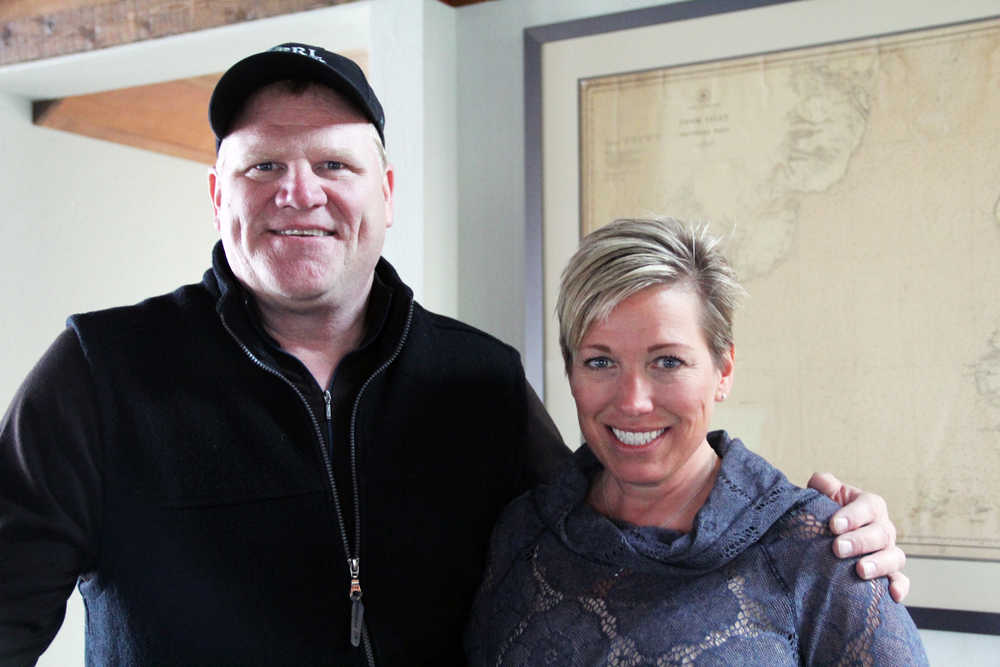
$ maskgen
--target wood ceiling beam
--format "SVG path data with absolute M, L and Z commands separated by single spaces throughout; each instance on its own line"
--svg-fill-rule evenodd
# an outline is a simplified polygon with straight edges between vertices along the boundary
M 215 140 L 208 123 L 208 105 L 211 93 L 221 73 L 51 100 L 33 102 L 33 123 L 39 126 L 60 130 L 209 164 L 215 162 Z M 355 61 L 364 71 L 368 71 L 368 55 L 365 51 L 347 50 L 340 52 Z
M 0 66 L 99 49 L 194 31 L 352 2 L 358 0 L 0 0 Z M 439 0 L 452 7 L 462 7 L 487 0 Z
M 355 0 L 34 0 L 0 1 L 0 66 L 104 48 L 195 31 L 351 2 Z
M 80 7 L 114 4 L 121 0 L 0 0 L 0 22 L 5 22 L 17 19 L 29 18 L 58 12 L 64 10 L 82 8 Z
M 36 125 L 70 132 L 208 164 L 214 163 L 215 153 L 214 138 L 208 124 L 207 115 L 208 100 L 220 74 L 215 74 L 167 82 L 33 103 L 33 120 Z

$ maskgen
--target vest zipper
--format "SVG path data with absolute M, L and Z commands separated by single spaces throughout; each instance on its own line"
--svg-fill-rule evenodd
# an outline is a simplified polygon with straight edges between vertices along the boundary
M 227 323 L 224 316 L 220 312 L 220 319 L 224 328 L 243 352 L 257 367 L 279 379 L 288 386 L 298 397 L 305 408 L 313 426 L 327 478 L 332 494 L 343 545 L 349 563 L 351 558 L 346 530 L 341 509 L 330 455 L 325 442 L 319 422 L 308 401 L 300 389 L 280 372 L 264 363 L 244 344 Z M 362 618 L 362 637 L 365 645 L 366 659 L 369 667 L 375 667 L 374 655 L 367 632 L 364 628 Z M 332 433 L 332 401 L 325 397 L 329 429 Z M 358 501 L 357 487 L 355 482 L 354 496 L 356 509 Z M 356 479 L 356 471 L 352 470 L 352 476 Z M 360 526 L 356 532 L 360 538 Z M 354 461 L 352 456 L 352 468 L 354 468 Z M 352 621 L 354 616 L 352 608 Z M 355 516 L 359 515 L 358 509 Z
M 351 612 L 349 628 L 350 643 L 354 647 L 360 647 L 364 630 L 363 620 L 364 612 L 360 582 L 360 559 L 358 553 L 360 549 L 360 530 L 356 531 L 358 541 L 352 555 L 344 526 L 343 515 L 340 507 L 339 498 L 335 496 L 335 506 L 344 542 L 350 581 L 348 595 L 351 602 Z M 323 392 L 327 429 L 327 447 L 332 448 L 333 439 L 332 396 L 329 390 Z M 356 481 L 354 487 L 355 507 L 357 507 L 358 499 Z M 354 461 L 352 455 L 352 473 L 354 468 Z
M 411 325 L 414 311 L 414 303 L 411 299 L 405 324 L 397 345 L 390 357 L 370 375 L 357 392 L 352 408 L 349 433 L 351 473 L 354 496 L 356 551 L 356 567 L 352 572 L 352 581 L 356 574 L 358 581 L 357 598 L 354 597 L 352 583 L 352 633 L 356 610 L 357 612 L 357 621 L 361 631 L 361 636 L 370 666 L 374 666 L 374 658 L 373 651 L 368 633 L 363 623 L 363 606 L 361 602 L 360 571 L 361 527 L 359 488 L 357 475 L 356 450 L 357 417 L 362 397 L 370 384 L 398 358 L 407 339 Z
M 364 608 L 361 600 L 362 594 L 360 584 L 360 570 L 359 559 L 355 558 L 350 560 L 349 564 L 351 577 L 350 590 L 349 594 L 352 604 L 350 631 L 351 642 L 353 646 L 358 647 L 362 638 Z
M 347 561 L 351 583 L 349 593 L 352 604 L 350 634 L 351 644 L 357 647 L 356 638 L 359 633 L 369 667 L 375 667 L 374 654 L 369 635 L 364 624 L 364 609 L 361 600 L 360 571 L 361 527 L 360 518 L 360 503 L 356 457 L 356 434 L 357 416 L 363 394 L 374 379 L 383 372 L 398 358 L 407 339 L 413 318 L 414 304 L 411 300 L 403 331 L 391 356 L 369 376 L 358 391 L 352 407 L 350 423 L 350 462 L 355 520 L 355 549 L 352 555 L 341 508 L 330 454 L 324 441 L 319 423 L 306 398 L 298 388 L 279 371 L 262 362 L 236 335 L 220 312 L 220 319 L 225 329 L 249 359 L 260 368 L 278 378 L 290 387 L 304 405 L 313 425 L 330 486 Z M 332 397 L 327 389 L 324 393 L 325 413 L 328 430 L 328 444 L 332 448 Z

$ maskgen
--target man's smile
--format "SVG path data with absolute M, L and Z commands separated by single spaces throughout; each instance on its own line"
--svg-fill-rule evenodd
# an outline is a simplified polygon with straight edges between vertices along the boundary
M 273 233 L 282 236 L 310 236 L 314 237 L 329 236 L 333 235 L 332 231 L 317 229 L 288 229 L 284 230 L 278 230 Z

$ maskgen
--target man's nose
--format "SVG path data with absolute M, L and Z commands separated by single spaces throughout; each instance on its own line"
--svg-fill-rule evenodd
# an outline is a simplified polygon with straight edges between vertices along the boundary
M 281 207 L 288 207 L 300 209 L 306 209 L 326 205 L 327 198 L 320 179 L 308 165 L 290 165 L 287 171 L 282 177 L 279 189 L 276 195 L 276 203 Z
M 618 408 L 624 415 L 641 415 L 650 412 L 653 408 L 653 389 L 649 379 L 639 372 L 630 372 L 622 375 L 619 382 L 618 395 Z

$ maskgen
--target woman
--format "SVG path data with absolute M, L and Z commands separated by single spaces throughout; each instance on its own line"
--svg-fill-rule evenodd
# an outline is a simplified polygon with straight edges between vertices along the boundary
M 733 381 L 732 313 L 741 290 L 713 238 L 676 221 L 621 221 L 586 236 L 564 273 L 557 307 L 561 347 L 585 442 L 559 477 L 511 503 L 494 531 L 489 568 L 475 604 L 465 643 L 472 664 L 779 664 L 847 662 L 906 665 L 927 663 L 917 631 L 905 609 L 890 600 L 885 580 L 862 581 L 854 575 L 852 563 L 834 558 L 826 525 L 837 505 L 816 492 L 795 487 L 777 470 L 722 431 L 707 433 L 714 403 L 725 400 Z

